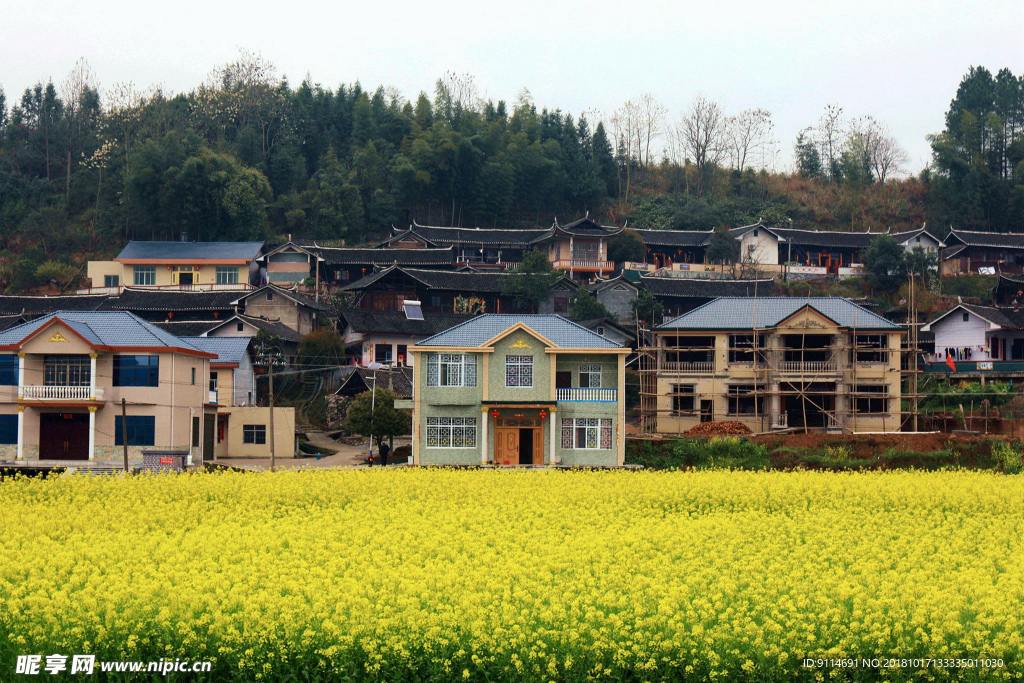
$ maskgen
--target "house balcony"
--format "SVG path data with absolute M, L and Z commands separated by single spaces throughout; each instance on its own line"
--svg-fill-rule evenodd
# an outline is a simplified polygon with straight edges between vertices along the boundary
M 584 272 L 602 272 L 614 270 L 614 262 L 605 260 L 556 259 L 553 264 L 554 269 L 570 270 Z
M 132 289 L 139 289 L 155 291 L 181 291 L 202 292 L 225 291 L 244 291 L 257 289 L 252 284 L 238 282 L 240 283 L 207 283 L 185 284 L 151 285 L 140 285 L 132 284 L 126 285 Z M 120 294 L 125 286 L 113 286 L 111 287 L 98 287 L 80 288 L 76 290 L 76 294 Z
M 218 405 L 218 390 L 208 390 L 208 396 L 207 403 L 213 405 Z
M 27 385 L 22 388 L 22 398 L 26 400 L 39 401 L 92 401 L 92 392 L 95 391 L 95 400 L 102 400 L 104 391 L 100 388 L 92 389 L 87 385 Z
M 778 372 L 786 374 L 829 374 L 838 372 L 837 362 L 833 361 L 783 361 L 778 364 Z
M 559 402 L 617 402 L 617 389 L 575 388 L 560 388 L 556 390 L 556 400 Z
M 715 371 L 715 363 L 712 361 L 661 361 L 658 365 L 657 370 L 662 373 L 687 375 L 692 374 L 713 374 Z

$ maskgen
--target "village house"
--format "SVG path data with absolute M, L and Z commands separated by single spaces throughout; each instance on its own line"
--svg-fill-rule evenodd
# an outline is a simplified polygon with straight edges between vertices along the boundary
M 142 450 L 155 447 L 187 451 L 193 464 L 213 460 L 215 407 L 209 391 L 210 365 L 217 357 L 157 328 L 131 313 L 59 311 L 0 332 L 0 428 L 0 459 L 13 461 L 123 463 L 123 439 L 126 432 L 129 461 L 133 466 L 142 464 Z
M 314 299 L 296 291 L 272 285 L 266 285 L 254 291 L 245 293 L 232 302 L 238 311 L 242 311 L 249 317 L 279 322 L 302 336 L 306 335 L 317 330 L 319 326 L 318 315 L 327 311 L 326 307 Z
M 623 465 L 625 440 L 624 400 L 624 359 L 630 350 L 556 315 L 489 315 L 478 316 L 409 348 L 415 358 L 412 401 L 396 401 L 396 407 L 413 409 L 413 455 L 415 464 L 481 465 L 557 465 L 610 466 Z
M 934 352 L 925 355 L 925 372 L 958 377 L 977 377 L 995 379 L 1024 377 L 1024 312 L 1010 308 L 998 308 L 958 302 L 955 306 L 920 328 L 922 333 L 934 333 Z
M 403 311 L 403 301 L 420 301 L 424 312 L 435 313 L 458 313 L 457 298 L 473 305 L 475 310 L 482 310 L 486 312 L 518 312 L 519 308 L 512 297 L 504 294 L 506 283 L 512 275 L 504 272 L 444 271 L 407 268 L 392 266 L 342 288 L 342 291 L 353 294 L 353 307 L 383 311 Z
M 769 278 L 757 279 L 727 279 L 703 277 L 681 277 L 673 272 L 663 272 L 640 277 L 640 285 L 647 289 L 663 306 L 663 316 L 667 318 L 680 315 L 699 307 L 719 297 L 770 297 L 778 295 L 778 287 L 774 279 Z
M 263 248 L 263 242 L 214 242 L 130 241 L 113 261 L 89 261 L 86 272 L 92 286 L 79 293 L 112 293 L 125 286 L 177 289 L 244 289 L 259 284 L 259 268 L 256 260 Z
M 408 311 L 387 311 L 347 308 L 340 311 L 338 326 L 342 333 L 346 347 L 361 366 L 366 367 L 372 363 L 400 366 L 409 365 L 414 361 L 407 349 L 420 341 L 468 320 L 473 316 L 447 313 L 431 313 L 424 315 L 416 306 L 410 306 Z
M 1024 234 L 969 231 L 965 230 L 951 230 L 944 241 L 947 246 L 942 250 L 940 269 L 943 276 L 963 274 L 990 274 L 1004 273 L 1020 275 L 1024 271 Z
M 726 420 L 742 422 L 755 432 L 789 428 L 808 428 L 847 432 L 897 432 L 901 426 L 901 327 L 843 298 L 816 297 L 734 298 L 724 296 L 654 328 L 654 343 L 641 356 L 641 407 L 645 430 L 681 434 L 703 421 Z
M 639 294 L 639 286 L 635 279 L 631 279 L 627 276 L 626 271 L 622 271 L 614 278 L 597 280 L 586 287 L 602 305 L 620 321 L 632 322 L 635 316 L 632 304 Z

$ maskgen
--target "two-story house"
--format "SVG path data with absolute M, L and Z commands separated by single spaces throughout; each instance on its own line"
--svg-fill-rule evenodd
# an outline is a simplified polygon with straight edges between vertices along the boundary
M 553 465 L 616 466 L 624 463 L 624 359 L 630 350 L 557 315 L 524 315 L 492 314 L 479 316 L 418 343 L 409 350 L 415 357 L 413 399 L 395 405 L 413 408 L 413 455 L 415 464 L 483 465 Z
M 210 363 L 217 355 L 197 348 L 128 312 L 79 312 L 60 311 L 0 332 L 0 459 L 18 461 L 79 461 L 121 464 L 125 442 L 128 446 L 129 463 L 142 464 L 142 449 L 149 447 L 188 450 L 194 462 L 213 459 L 213 430 L 216 411 L 209 392 Z
M 850 432 L 899 431 L 901 424 L 901 327 L 843 298 L 811 297 L 731 298 L 721 297 L 653 329 L 654 344 L 641 355 L 641 406 L 644 430 L 681 434 L 703 421 L 724 420 L 743 422 L 755 433 L 787 428 L 818 428 Z
M 87 274 L 92 284 L 91 291 L 117 292 L 123 286 L 214 290 L 212 289 L 244 289 L 258 282 L 259 270 L 256 260 L 263 248 L 263 242 L 214 242 L 130 241 L 113 261 L 89 261 L 87 268 Z

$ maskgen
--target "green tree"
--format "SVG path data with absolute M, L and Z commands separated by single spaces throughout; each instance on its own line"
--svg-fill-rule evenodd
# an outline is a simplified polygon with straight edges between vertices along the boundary
M 795 150 L 797 169 L 800 175 L 805 178 L 821 179 L 823 176 L 823 169 L 819 151 L 813 141 L 811 140 L 806 130 L 798 134 L 795 146 Z
M 353 433 L 372 437 L 378 446 L 387 438 L 409 434 L 411 430 L 411 415 L 409 411 L 394 408 L 394 402 L 398 397 L 396 393 L 386 388 L 377 387 L 356 396 L 349 405 L 346 420 L 346 428 Z
M 712 262 L 723 263 L 734 263 L 740 258 L 740 243 L 732 235 L 728 229 L 723 226 L 719 226 L 713 232 L 706 252 L 708 260 Z
M 862 261 L 872 286 L 879 291 L 890 291 L 895 290 L 906 276 L 906 261 L 903 249 L 895 239 L 888 235 L 881 235 L 873 240 L 862 256 Z
M 662 303 L 652 295 L 650 291 L 646 289 L 640 289 L 637 296 L 631 300 L 631 306 L 637 318 L 641 321 L 647 322 L 650 326 L 660 323 L 664 310 Z
M 345 343 L 341 335 L 331 328 L 321 328 L 302 337 L 298 347 L 299 363 L 304 366 L 339 366 L 345 364 Z
M 646 246 L 635 230 L 626 229 L 608 241 L 608 259 L 616 263 L 621 263 L 625 261 L 644 262 L 646 254 Z
M 552 265 L 543 251 L 534 249 L 529 251 L 524 255 L 519 267 L 514 274 L 507 278 L 503 287 L 503 295 L 514 297 L 517 305 L 523 309 L 536 310 L 540 303 L 548 299 L 551 295 L 554 284 L 562 275 L 553 269 Z
M 570 302 L 569 317 L 575 320 L 584 320 L 604 317 L 614 320 L 615 316 L 601 303 L 599 302 L 593 294 L 581 286 L 570 296 Z

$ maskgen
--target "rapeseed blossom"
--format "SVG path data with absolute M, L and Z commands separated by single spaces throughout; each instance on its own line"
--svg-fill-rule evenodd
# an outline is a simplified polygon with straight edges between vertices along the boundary
M 13 672 L 16 654 L 93 653 L 106 660 L 212 659 L 216 680 L 424 680 L 636 680 L 913 679 L 1019 680 L 1024 674 L 1024 478 L 976 472 L 821 473 L 428 470 L 427 469 L 173 475 L 114 479 L 70 477 L 0 482 L 0 671 Z M 1000 658 L 1002 667 L 866 670 L 807 669 L 805 658 Z

